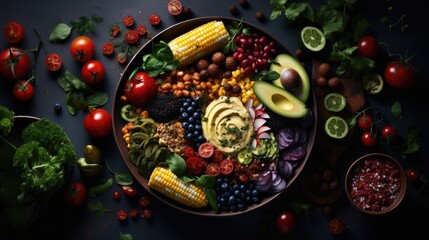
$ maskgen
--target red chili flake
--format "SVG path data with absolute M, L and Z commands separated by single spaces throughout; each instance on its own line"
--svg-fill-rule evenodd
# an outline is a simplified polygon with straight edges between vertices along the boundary
M 351 190 L 350 194 L 356 205 L 365 210 L 378 211 L 382 210 L 391 205 L 399 193 L 400 187 L 400 178 L 398 168 L 391 162 L 378 159 L 369 159 L 364 161 L 363 165 L 357 169 L 355 174 L 352 178 Z

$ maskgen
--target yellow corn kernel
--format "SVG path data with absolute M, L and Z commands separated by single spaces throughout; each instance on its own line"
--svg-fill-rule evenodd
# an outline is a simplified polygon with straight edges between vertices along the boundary
M 175 58 L 177 60 L 181 63 L 182 66 L 190 64 L 203 57 L 218 50 L 224 46 L 230 37 L 226 28 L 222 21 L 218 21 L 214 20 L 216 21 L 211 21 L 191 30 L 188 32 L 177 37 L 168 43 L 168 45 L 172 51 Z
M 202 188 L 195 185 L 189 182 L 185 182 L 179 179 L 170 169 L 162 167 L 157 166 L 152 173 L 149 179 L 148 185 L 155 190 L 176 201 L 185 205 L 189 207 L 196 208 L 207 206 L 208 202 L 205 194 Z

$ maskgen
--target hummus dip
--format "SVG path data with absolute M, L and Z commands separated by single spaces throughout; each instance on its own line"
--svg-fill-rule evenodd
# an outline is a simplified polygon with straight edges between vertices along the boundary
M 238 152 L 249 144 L 253 138 L 254 132 L 252 117 L 239 98 L 223 96 L 213 101 L 206 107 L 202 123 L 203 134 L 207 141 L 211 143 L 215 147 L 225 153 L 231 153 Z

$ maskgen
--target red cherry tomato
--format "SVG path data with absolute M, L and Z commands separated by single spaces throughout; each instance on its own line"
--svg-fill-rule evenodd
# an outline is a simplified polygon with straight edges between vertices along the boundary
M 118 63 L 122 64 L 126 63 L 127 59 L 127 57 L 126 53 L 121 52 L 116 55 L 116 59 L 118 62 Z
M 276 221 L 277 230 L 283 234 L 289 234 L 293 232 L 295 228 L 296 222 L 295 214 L 293 212 L 286 210 L 285 211 L 281 211 L 277 216 Z
M 64 198 L 68 205 L 72 207 L 77 207 L 82 206 L 86 199 L 87 194 L 87 190 L 85 185 L 84 184 L 79 182 L 75 182 L 75 183 L 68 184 L 65 188 L 64 194 Z
M 135 21 L 133 17 L 129 15 L 127 16 L 125 16 L 122 21 L 124 26 L 129 27 L 133 26 Z
M 130 218 L 137 218 L 138 216 L 138 210 L 135 208 L 134 208 L 130 210 L 129 213 Z
M 362 130 L 367 131 L 372 127 L 373 121 L 371 116 L 367 114 L 362 114 L 358 119 L 358 125 Z
M 115 48 L 112 42 L 107 42 L 103 45 L 102 50 L 103 54 L 110 56 L 111 55 L 115 52 L 114 51 Z
M 216 149 L 215 151 L 214 149 L 214 152 L 212 156 L 212 161 L 219 163 L 225 158 L 225 154 L 221 151 Z
M 205 171 L 207 175 L 214 176 L 218 176 L 220 174 L 221 170 L 219 164 L 216 162 L 212 162 L 210 163 L 209 163 L 206 167 Z
M 117 37 L 115 36 L 119 35 L 120 31 L 120 27 L 116 24 L 115 24 L 111 26 L 110 29 L 110 33 L 111 37 Z
M 379 52 L 377 43 L 374 37 L 372 36 L 364 36 L 360 38 L 357 44 L 358 49 L 357 50 L 360 56 L 370 58 L 375 58 L 378 54 Z
M 150 201 L 148 197 L 144 196 L 142 196 L 141 198 L 140 196 L 139 203 L 142 207 L 148 207 L 150 203 Z
M 22 80 L 16 82 L 13 87 L 13 95 L 15 99 L 21 102 L 25 102 L 28 101 L 32 99 L 34 95 L 34 88 L 31 83 L 24 80 Z
M 96 109 L 92 109 L 85 117 L 84 120 L 84 127 L 90 136 L 97 138 L 103 138 L 108 136 L 112 131 L 112 119 L 111 115 L 107 110 L 100 108 Z
M 409 169 L 406 171 L 406 175 L 407 177 L 411 182 L 415 182 L 419 180 L 420 174 L 417 170 L 413 169 Z
M 377 136 L 369 131 L 363 133 L 361 140 L 364 145 L 370 147 L 375 146 L 377 142 Z
M 233 172 L 234 168 L 234 165 L 232 161 L 228 159 L 225 159 L 223 160 L 219 163 L 221 174 L 226 175 L 227 175 Z
M 170 0 L 167 5 L 167 9 L 169 13 L 175 16 L 180 14 L 182 12 L 183 8 L 182 3 L 178 0 Z
M 129 103 L 137 107 L 141 107 L 147 103 L 151 100 L 156 97 L 158 88 L 156 83 L 154 79 L 145 72 L 137 72 L 132 79 L 127 81 L 124 91 L 127 99 Z
M 134 44 L 138 42 L 139 38 L 139 33 L 135 30 L 128 30 L 125 34 L 124 39 L 126 42 L 130 44 Z
M 70 45 L 70 53 L 73 58 L 74 59 L 79 62 L 84 63 L 92 59 L 94 54 L 94 43 L 92 39 L 86 36 L 81 35 L 75 38 Z
M 154 26 L 158 25 L 159 24 L 161 20 L 159 15 L 155 14 L 151 14 L 149 17 L 149 23 Z
M 388 141 L 388 142 L 392 142 L 397 140 L 398 136 L 398 134 L 396 130 L 393 126 L 389 125 L 387 125 L 382 128 L 382 137 Z
M 121 196 L 119 191 L 114 191 L 112 195 L 115 200 L 119 200 Z
M 20 23 L 13 21 L 6 23 L 5 28 L 4 26 L 3 33 L 5 38 L 7 42 L 11 44 L 15 44 L 20 42 L 24 39 L 25 35 L 25 31 L 24 27 Z
M 416 71 L 411 63 L 409 62 L 406 64 L 402 64 L 401 62 L 393 61 L 395 62 L 391 62 L 385 67 L 384 77 L 387 84 L 396 89 L 405 89 L 411 86 L 415 82 L 416 76 Z
M 89 85 L 98 84 L 102 82 L 105 76 L 106 71 L 104 66 L 103 63 L 97 60 L 90 60 L 83 65 L 81 69 L 81 75 L 82 79 L 85 83 Z
M 186 159 L 186 166 L 187 172 L 194 176 L 202 174 L 204 166 L 203 161 L 200 157 L 194 156 L 192 156 Z
M 214 151 L 214 147 L 211 143 L 207 142 L 206 143 L 202 143 L 199 147 L 198 152 L 199 156 L 201 156 L 203 158 L 209 158 L 213 155 Z
M 11 80 L 21 80 L 26 78 L 30 71 L 31 67 L 31 60 L 29 56 L 23 49 L 15 47 L 9 47 L 0 52 L 0 76 L 6 79 Z
M 137 190 L 134 186 L 126 185 L 122 185 L 121 188 L 122 192 L 127 196 L 129 197 L 133 197 L 137 195 L 138 195 L 138 191 Z
M 147 32 L 147 30 L 146 26 L 142 25 L 138 25 L 140 26 L 137 26 L 137 31 L 140 36 L 144 36 Z
M 116 216 L 119 221 L 125 221 L 128 217 L 128 215 L 126 211 L 121 209 L 122 210 L 118 210 Z
M 195 156 L 195 150 L 191 147 L 187 147 L 184 152 L 184 155 L 185 159 L 190 157 Z
M 46 68 L 50 71 L 57 71 L 61 68 L 62 64 L 62 59 L 59 54 L 53 53 L 51 53 L 47 55 L 45 61 Z

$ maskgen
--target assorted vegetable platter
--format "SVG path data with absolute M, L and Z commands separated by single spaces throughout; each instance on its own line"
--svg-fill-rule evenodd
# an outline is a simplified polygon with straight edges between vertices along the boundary
M 261 29 L 236 19 L 215 17 L 204 17 L 181 22 L 161 32 L 139 50 L 125 69 L 117 86 L 113 108 L 113 123 L 115 139 L 125 163 L 139 183 L 152 194 L 167 204 L 186 212 L 199 215 L 224 216 L 239 214 L 256 208 L 271 201 L 284 191 L 297 177 L 305 165 L 312 148 L 315 136 L 316 108 L 305 69 L 289 52 L 283 45 Z M 293 70 L 295 74 L 282 74 L 283 69 Z M 294 82 L 287 88 L 282 82 Z

